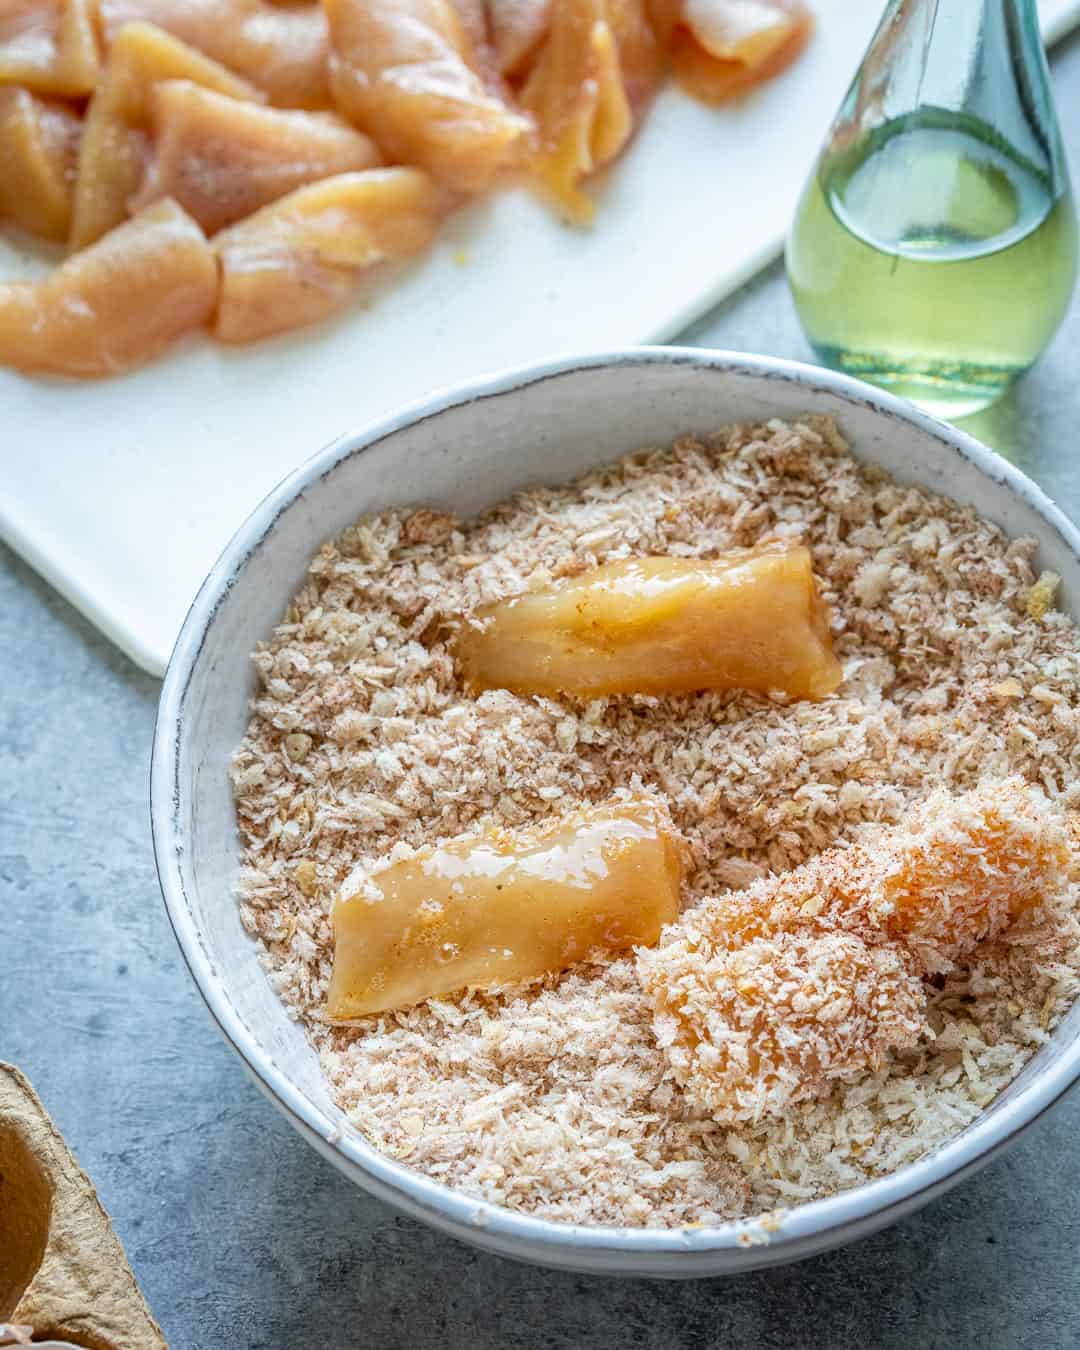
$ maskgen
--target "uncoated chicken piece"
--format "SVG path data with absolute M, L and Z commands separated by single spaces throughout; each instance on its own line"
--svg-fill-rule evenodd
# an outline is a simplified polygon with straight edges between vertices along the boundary
M 186 80 L 237 99 L 262 100 L 259 91 L 207 57 L 151 24 L 130 24 L 119 34 L 111 49 L 105 74 L 88 110 L 80 149 L 70 247 L 77 250 L 92 243 L 128 217 L 131 201 L 140 188 L 150 157 L 151 90 L 155 83 L 168 80 Z
M 803 0 L 650 0 L 650 14 L 662 45 L 667 49 L 676 79 L 695 99 L 716 105 L 739 96 L 777 76 L 800 55 L 812 33 L 813 17 Z
M 304 185 L 338 174 L 378 167 L 382 160 L 373 141 L 333 114 L 284 111 L 237 100 L 183 81 L 167 81 L 153 87 L 151 97 L 155 152 L 142 187 L 132 204 L 134 209 L 163 196 L 174 198 L 210 235 Z
M 480 77 L 460 18 L 448 0 L 325 0 L 331 35 L 331 87 L 338 109 L 358 127 L 372 135 L 391 159 L 422 167 L 457 192 L 477 192 L 488 186 L 497 174 L 519 162 L 531 123 L 512 109 Z
M 41 281 L 0 284 L 0 362 L 29 373 L 95 376 L 114 374 L 144 364 L 184 334 L 206 323 L 213 311 L 218 291 L 218 274 L 214 257 L 199 227 L 174 202 L 164 200 L 113 231 L 95 245 L 70 258 Z
M 358 868 L 334 904 L 335 952 L 326 1012 L 332 1019 L 348 1019 L 414 1004 L 466 988 L 488 989 L 561 971 L 593 954 L 611 955 L 656 939 L 663 924 L 678 913 L 684 848 L 664 807 L 646 796 L 637 795 L 579 809 L 530 828 L 488 830 L 424 848 L 413 857 L 373 870 Z
M 506 102 L 510 99 L 510 92 L 498 68 L 489 30 L 488 15 L 484 0 L 449 0 L 460 22 L 469 63 L 489 92 Z
M 247 343 L 314 323 L 342 309 L 353 296 L 356 273 L 367 266 L 422 251 L 434 237 L 441 198 L 428 176 L 415 169 L 391 168 L 339 175 L 302 188 L 222 232 L 213 242 L 222 268 L 221 298 L 213 335 L 225 343 Z
M 271 103 L 284 108 L 325 109 L 332 105 L 327 81 L 328 33 L 325 14 L 319 4 L 286 5 L 257 0 L 100 0 L 101 20 L 107 43 L 111 44 L 127 23 L 138 21 L 154 24 L 239 74 L 264 91 Z
M 21 88 L 0 88 L 0 221 L 7 219 L 34 236 L 59 241 L 66 240 L 70 229 L 75 168 L 81 125 L 79 118 L 65 105 L 40 99 Z
M 488 23 L 484 0 L 450 0 L 462 25 L 465 38 L 472 52 L 477 53 L 487 45 L 489 40 Z
M 486 5 L 489 35 L 498 69 L 509 79 L 524 74 L 530 65 L 547 30 L 550 18 L 551 0 L 487 0 Z
M 552 0 L 547 38 L 522 90 L 522 104 L 537 121 L 539 143 L 532 167 L 543 189 L 567 218 L 580 224 L 592 219 L 593 202 L 579 189 L 582 180 L 609 163 L 627 146 L 643 109 L 656 86 L 658 71 L 654 41 L 640 0 Z
M 0 0 L 0 85 L 14 84 L 25 87 L 38 94 L 55 97 L 80 98 L 92 93 L 100 72 L 100 58 L 93 24 L 91 0 Z
M 654 1032 L 688 1098 L 723 1124 L 739 1123 L 775 1114 L 879 1067 L 886 1053 L 914 1045 L 923 1033 L 924 977 L 947 970 L 980 942 L 997 936 L 1020 915 L 1052 897 L 1061 886 L 1070 855 L 1064 830 L 1040 794 L 1014 778 L 955 797 L 937 791 L 900 827 L 883 830 L 874 842 L 834 848 L 780 878 L 766 878 L 736 895 L 705 900 L 664 931 L 658 949 L 638 951 L 638 976 L 654 1007 Z
M 523 695 L 601 697 L 622 693 L 664 695 L 733 688 L 783 692 L 795 698 L 822 698 L 837 689 L 843 672 L 831 649 L 828 608 L 819 596 L 808 548 L 769 542 L 754 549 L 733 550 L 708 559 L 661 557 L 619 559 L 510 598 L 483 605 L 467 616 L 455 640 L 455 655 L 469 689 L 506 688 Z

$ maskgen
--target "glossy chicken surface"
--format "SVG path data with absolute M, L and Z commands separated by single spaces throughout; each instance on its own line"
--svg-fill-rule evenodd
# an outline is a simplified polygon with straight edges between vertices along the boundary
M 336 313 L 354 296 L 357 269 L 379 260 L 404 257 L 431 241 L 437 216 L 497 184 L 528 182 L 567 220 L 584 224 L 594 211 L 585 186 L 627 149 L 647 110 L 667 59 L 688 89 L 713 102 L 726 98 L 782 69 L 802 49 L 811 21 L 800 0 L 0 0 L 0 226 L 86 250 L 154 202 L 172 200 L 209 236 L 230 232 L 217 252 L 224 298 L 212 330 L 221 341 L 238 344 L 305 326 Z M 346 183 L 386 163 L 415 170 L 421 177 Z M 341 241 L 320 221 L 341 219 Z M 398 237 L 374 223 L 379 215 L 394 223 Z
M 449 0 L 460 21 L 468 48 L 478 68 L 484 68 L 488 62 L 488 55 L 485 49 L 489 46 L 488 18 L 485 0 Z
M 466 988 L 487 989 L 564 970 L 593 952 L 614 953 L 657 940 L 662 926 L 678 914 L 682 868 L 681 845 L 665 812 L 650 800 L 642 797 L 582 808 L 546 826 L 518 831 L 493 830 L 421 850 L 412 858 L 351 879 L 334 905 L 335 960 L 326 1009 L 332 1019 L 350 1019 L 419 1002 Z
M 506 77 L 514 77 L 525 73 L 531 64 L 547 31 L 550 17 L 551 0 L 487 0 L 488 34 L 498 68 Z
M 778 75 L 799 56 L 811 35 L 814 19 L 802 0 L 653 0 L 657 27 L 667 44 L 673 72 L 680 83 L 694 98 L 716 105 L 741 95 Z
M 278 110 L 226 96 L 185 81 L 168 81 L 155 85 L 151 95 L 154 155 L 135 206 L 163 197 L 172 197 L 211 235 L 302 186 L 343 173 L 376 167 L 382 162 L 374 142 L 333 114 Z
M 519 162 L 530 123 L 483 82 L 460 17 L 448 0 L 325 0 L 331 35 L 331 85 L 337 107 L 353 124 L 372 135 L 390 159 L 422 167 L 457 192 L 477 192 L 490 185 L 497 174 Z
M 607 564 L 542 589 L 483 607 L 467 619 L 458 636 L 456 654 L 465 683 L 472 689 L 505 688 L 524 694 L 599 696 L 622 693 L 674 694 L 737 688 L 817 699 L 835 690 L 843 674 L 831 650 L 828 611 L 818 595 L 807 549 L 769 545 L 753 550 L 737 550 L 710 560 L 667 557 L 633 559 Z
M 1013 778 L 958 795 L 936 792 L 901 825 L 883 830 L 871 842 L 833 848 L 781 877 L 765 878 L 742 892 L 703 901 L 664 932 L 658 949 L 638 953 L 638 974 L 654 1008 L 654 1031 L 689 1099 L 724 1124 L 776 1115 L 878 1068 L 889 1051 L 913 1047 L 926 1034 L 924 978 L 947 972 L 979 943 L 999 936 L 1027 910 L 1055 896 L 1065 877 L 1070 854 L 1062 823 L 1039 793 Z
M 0 85 L 20 85 L 39 95 L 70 98 L 85 97 L 93 92 L 99 74 L 100 60 L 94 28 L 91 0 L 0 0 Z
M 124 29 L 112 47 L 104 77 L 88 109 L 78 163 L 71 245 L 74 250 L 86 247 L 127 218 L 131 201 L 140 189 L 150 159 L 151 91 L 156 82 L 182 79 L 238 99 L 261 99 L 259 91 L 199 52 L 152 25 L 133 24 Z
M 547 194 L 568 218 L 581 223 L 592 219 L 593 203 L 579 188 L 582 180 L 611 162 L 627 146 L 640 115 L 655 86 L 658 71 L 654 38 L 640 0 L 552 0 L 546 41 L 522 92 L 522 104 L 534 117 L 538 127 L 538 148 L 532 168 Z
M 124 371 L 147 362 L 179 337 L 206 323 L 212 315 L 218 292 L 217 268 L 212 252 L 197 225 L 172 202 L 158 203 L 104 237 L 99 243 L 70 258 L 41 281 L 0 284 L 0 362 L 26 372 L 100 377 Z
M 276 4 L 261 0 L 100 0 L 101 23 L 108 45 L 114 42 L 125 24 L 137 21 L 154 24 L 260 87 L 270 101 L 279 107 L 309 109 L 329 108 L 331 102 L 327 80 L 328 33 L 325 15 L 319 4 Z
M 81 126 L 78 118 L 67 106 L 37 98 L 24 88 L 0 88 L 0 222 L 8 220 L 32 235 L 56 241 L 66 240 L 70 230 L 76 157 Z
M 302 188 L 218 235 L 213 244 L 222 269 L 221 298 L 214 330 L 217 339 L 230 343 L 250 342 L 313 323 L 342 309 L 352 297 L 357 271 L 371 265 L 421 251 L 431 242 L 438 221 L 440 195 L 426 175 L 414 169 L 391 168 L 342 175 Z

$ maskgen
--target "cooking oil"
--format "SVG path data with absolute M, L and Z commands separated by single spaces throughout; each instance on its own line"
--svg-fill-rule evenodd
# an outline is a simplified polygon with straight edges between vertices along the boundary
M 1076 274 L 1077 228 L 1067 177 L 1055 184 L 1045 170 L 1021 154 L 989 124 L 962 111 L 924 107 L 884 123 L 850 145 L 832 143 L 803 192 L 788 248 L 788 271 L 797 308 L 808 337 L 825 364 L 886 387 L 943 416 L 958 417 L 990 404 L 1045 349 L 1065 314 Z

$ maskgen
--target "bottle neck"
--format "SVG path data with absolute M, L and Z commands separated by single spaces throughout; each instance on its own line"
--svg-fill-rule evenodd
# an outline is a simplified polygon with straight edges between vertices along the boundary
M 975 70 L 977 81 L 971 96 L 972 109 L 1004 134 L 1015 149 L 1055 181 L 1067 176 L 1054 107 L 1049 71 L 1040 30 L 1035 0 L 982 0 L 985 13 L 984 39 L 979 48 L 981 59 Z
M 1012 151 L 1056 185 L 1065 182 L 1066 175 L 1034 0 L 891 0 L 843 107 L 840 118 L 848 136 L 859 137 L 877 126 L 926 110 L 955 114 L 983 125 L 1011 145 Z

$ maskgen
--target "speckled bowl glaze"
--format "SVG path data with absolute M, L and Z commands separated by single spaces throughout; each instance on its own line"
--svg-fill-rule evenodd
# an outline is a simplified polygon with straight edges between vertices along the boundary
M 425 504 L 469 515 L 534 482 L 559 483 L 643 445 L 667 443 L 680 434 L 710 431 L 725 422 L 815 412 L 835 414 L 859 457 L 882 465 L 897 477 L 969 503 L 1012 535 L 1032 534 L 1040 541 L 1040 563 L 1064 577 L 1063 603 L 1073 614 L 1080 599 L 1080 534 L 1038 487 L 986 447 L 896 399 L 842 376 L 789 362 L 707 350 L 637 348 L 548 361 L 434 396 L 323 448 L 281 483 L 244 522 L 202 586 L 177 641 L 161 696 L 152 761 L 151 810 L 157 865 L 167 910 L 189 968 L 214 1018 L 259 1084 L 305 1138 L 353 1181 L 402 1211 L 484 1249 L 556 1267 L 640 1276 L 701 1277 L 796 1260 L 876 1230 L 918 1207 L 981 1166 L 1057 1100 L 1080 1076 L 1080 1004 L 994 1105 L 948 1144 L 888 1177 L 789 1211 L 776 1232 L 765 1232 L 752 1221 L 694 1230 L 588 1228 L 538 1220 L 457 1193 L 373 1150 L 348 1123 L 329 1095 L 313 1051 L 270 987 L 230 894 L 238 852 L 226 765 L 245 728 L 254 681 L 248 655 L 279 619 L 317 546 L 363 513 L 395 505 Z

